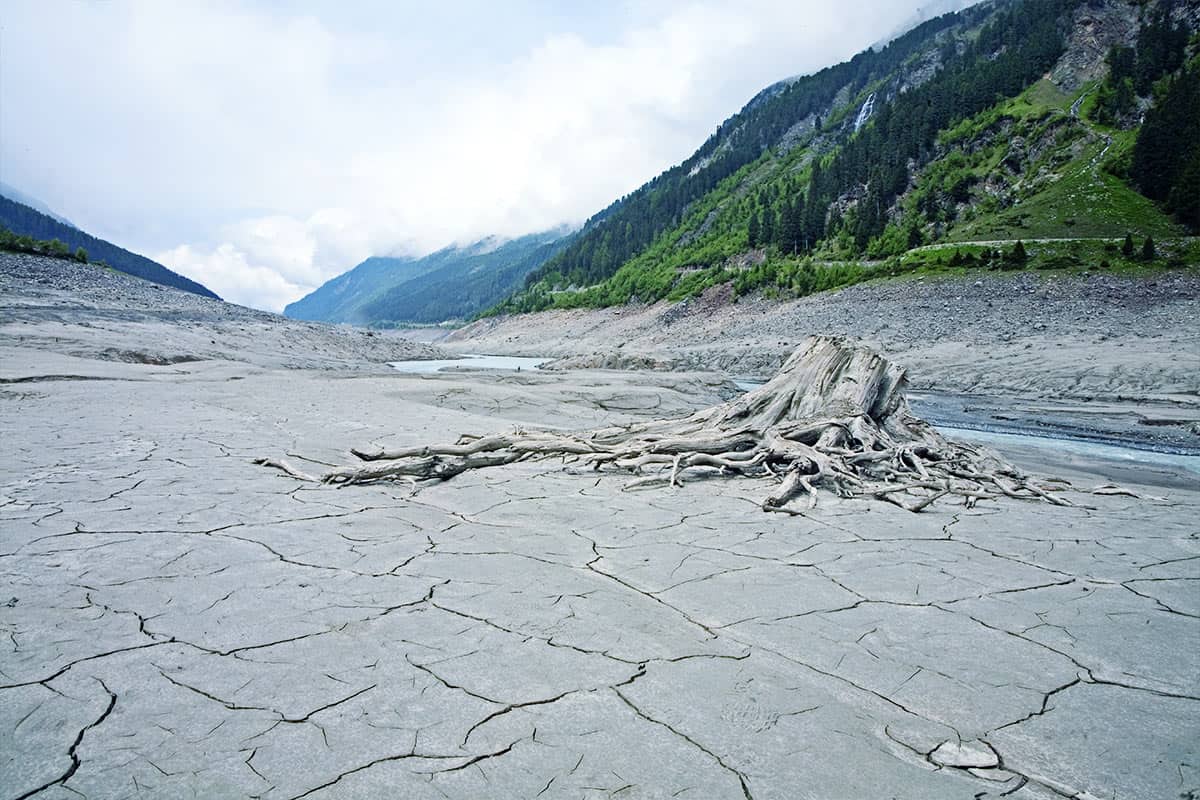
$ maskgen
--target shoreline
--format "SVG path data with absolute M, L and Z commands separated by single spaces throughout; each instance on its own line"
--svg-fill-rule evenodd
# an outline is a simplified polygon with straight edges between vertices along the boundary
M 910 392 L 908 397 L 913 413 L 939 428 L 971 431 L 996 435 L 1088 444 L 1097 446 L 1200 459 L 1200 437 L 1189 428 L 1195 423 L 1186 418 L 1170 419 L 1173 408 L 1141 403 L 1111 404 L 1103 406 L 1057 401 L 1049 408 L 1041 399 L 918 392 Z

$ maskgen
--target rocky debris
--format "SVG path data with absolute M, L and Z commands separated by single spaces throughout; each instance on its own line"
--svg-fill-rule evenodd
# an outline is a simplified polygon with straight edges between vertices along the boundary
M 151 283 L 99 266 L 23 254 L 0 252 L 0 344 L 18 344 L 86 359 L 166 366 L 205 360 L 241 361 L 266 366 L 331 369 L 381 369 L 387 361 L 445 357 L 437 348 L 387 333 L 297 321 Z
M 539 369 L 552 371 L 563 370 L 590 369 L 625 370 L 667 370 L 671 367 L 667 362 L 644 355 L 625 354 L 621 352 L 606 351 L 583 355 L 558 358 L 541 365 Z
M 811 113 L 794 124 L 781 136 L 775 150 L 781 154 L 786 154 L 817 132 L 816 125 L 818 117 L 815 113 Z
M 899 78 L 897 88 L 889 95 L 889 101 L 897 95 L 918 88 L 933 78 L 942 65 L 942 51 L 939 47 L 928 51 L 903 66 Z M 938 37 L 940 41 L 944 37 Z
M 1072 93 L 1089 81 L 1101 78 L 1107 68 L 1105 59 L 1110 49 L 1115 45 L 1130 46 L 1135 42 L 1139 25 L 1138 6 L 1124 0 L 1095 0 L 1079 5 L 1067 39 L 1065 51 L 1049 74 L 1050 80 L 1065 92 Z
M 964 277 L 920 276 L 863 284 L 783 303 L 748 296 L 735 301 L 726 290 L 722 302 L 713 302 L 719 287 L 692 301 L 665 326 L 661 319 L 673 304 L 562 311 L 481 320 L 448 336 L 445 346 L 472 352 L 562 357 L 620 351 L 626 357 L 643 356 L 679 369 L 707 369 L 735 375 L 765 377 L 774 373 L 802 337 L 815 334 L 846 336 L 867 342 L 908 365 L 915 387 L 949 393 L 1014 395 L 1079 399 L 1156 400 L 1200 408 L 1200 275 L 1193 269 L 1165 270 L 1152 278 L 1099 271 L 1082 274 L 980 271 Z

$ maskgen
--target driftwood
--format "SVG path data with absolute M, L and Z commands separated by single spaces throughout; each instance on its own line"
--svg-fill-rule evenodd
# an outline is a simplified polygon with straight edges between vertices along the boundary
M 708 477 L 775 477 L 779 488 L 762 502 L 763 510 L 796 513 L 789 504 L 800 497 L 815 505 L 819 488 L 844 497 L 879 498 L 915 512 L 946 496 L 957 497 L 970 507 L 982 498 L 1007 497 L 1071 505 L 1055 494 L 1063 485 L 1038 485 L 989 449 L 948 440 L 909 412 L 904 393 L 906 371 L 869 349 L 830 337 L 814 337 L 801 344 L 771 381 L 735 400 L 681 418 L 643 422 L 576 433 L 525 431 L 486 436 L 463 435 L 455 444 L 351 451 L 362 463 L 311 476 L 282 460 L 260 459 L 257 463 L 276 467 L 299 479 L 342 485 L 394 480 L 445 480 L 466 471 L 533 459 L 566 457 L 598 469 L 622 470 L 637 475 L 625 488 L 667 485 Z

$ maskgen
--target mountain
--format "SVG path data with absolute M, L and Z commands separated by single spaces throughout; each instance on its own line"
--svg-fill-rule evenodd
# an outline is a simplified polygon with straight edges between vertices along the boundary
M 871 46 L 871 50 L 880 50 L 895 38 L 929 20 L 943 15 L 961 10 L 977 3 L 981 0 L 932 0 L 919 6 L 907 20 L 889 34 Z
M 491 306 L 520 286 L 526 275 L 566 247 L 573 238 L 565 228 L 506 240 L 491 237 L 465 247 L 451 246 L 421 258 L 372 257 L 285 308 L 284 315 L 297 319 L 366 325 L 389 325 L 397 323 L 436 324 L 447 320 L 466 319 Z
M 415 278 L 436 267 L 428 257 L 423 259 L 404 257 L 370 257 L 347 272 L 335 277 L 301 299 L 290 304 L 284 310 L 284 315 L 294 319 L 342 323 L 347 322 L 361 323 L 366 321 L 359 310 L 360 306 L 382 291 Z
M 147 258 L 90 235 L 63 221 L 5 196 L 0 196 L 0 228 L 37 240 L 57 240 L 65 244 L 70 251 L 83 247 L 91 261 L 102 262 L 114 269 L 142 279 L 207 297 L 219 299 L 216 294 L 205 287 Z
M 39 200 L 5 183 L 0 180 L 0 196 L 4 197 L 38 211 L 55 220 L 73 228 L 78 228 L 69 220 L 54 212 Z
M 867 50 L 844 63 L 769 86 L 724 123 L 692 156 L 590 218 L 572 244 L 528 275 L 524 288 L 491 312 L 516 312 L 685 299 L 715 286 L 795 296 L 946 261 L 948 246 L 961 260 L 1010 267 L 1027 262 L 1007 257 L 1018 239 L 1030 265 L 1070 266 L 1103 261 L 1118 265 L 1135 261 L 1100 238 L 1176 239 L 1197 225 L 1190 188 L 1200 183 L 1200 113 L 1195 113 L 1190 86 L 1200 78 L 1200 45 L 1195 36 L 1200 4 L 1178 0 L 992 0 L 926 21 L 878 49 Z M 1162 168 L 1170 185 L 1157 185 Z

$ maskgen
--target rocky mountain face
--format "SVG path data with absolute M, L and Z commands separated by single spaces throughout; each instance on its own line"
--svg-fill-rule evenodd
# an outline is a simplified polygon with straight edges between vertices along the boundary
M 557 229 L 509 240 L 490 237 L 466 246 L 452 246 L 423 257 L 372 257 L 285 308 L 284 315 L 297 319 L 384 327 L 404 323 L 435 324 L 448 320 L 465 319 L 490 306 L 520 286 L 526 275 L 568 244 L 572 236 L 568 229 Z
M 1200 180 L 1200 123 L 1183 122 L 1167 160 L 1178 185 L 1151 192 L 1139 181 L 1138 146 L 1143 120 L 1155 118 L 1155 99 L 1200 70 L 1200 42 L 1195 35 L 1200 4 L 1175 0 L 991 0 L 928 20 L 884 46 L 809 76 L 787 79 L 764 89 L 689 158 L 595 216 L 571 245 L 528 276 L 524 289 L 493 311 L 514 312 L 686 299 L 717 285 L 795 296 L 875 275 L 862 264 L 889 263 L 887 275 L 909 268 L 914 252 L 946 244 L 1111 238 L 1180 237 L 1191 223 L 1182 200 L 1193 171 Z
M 1063 91 L 1074 91 L 1089 81 L 1102 78 L 1106 70 L 1104 58 L 1113 46 L 1131 46 L 1135 41 L 1139 23 L 1139 14 L 1136 6 L 1122 2 L 1103 2 L 1094 4 L 1084 4 L 1076 10 L 1066 42 L 1064 53 L 1049 75 L 1051 81 Z

